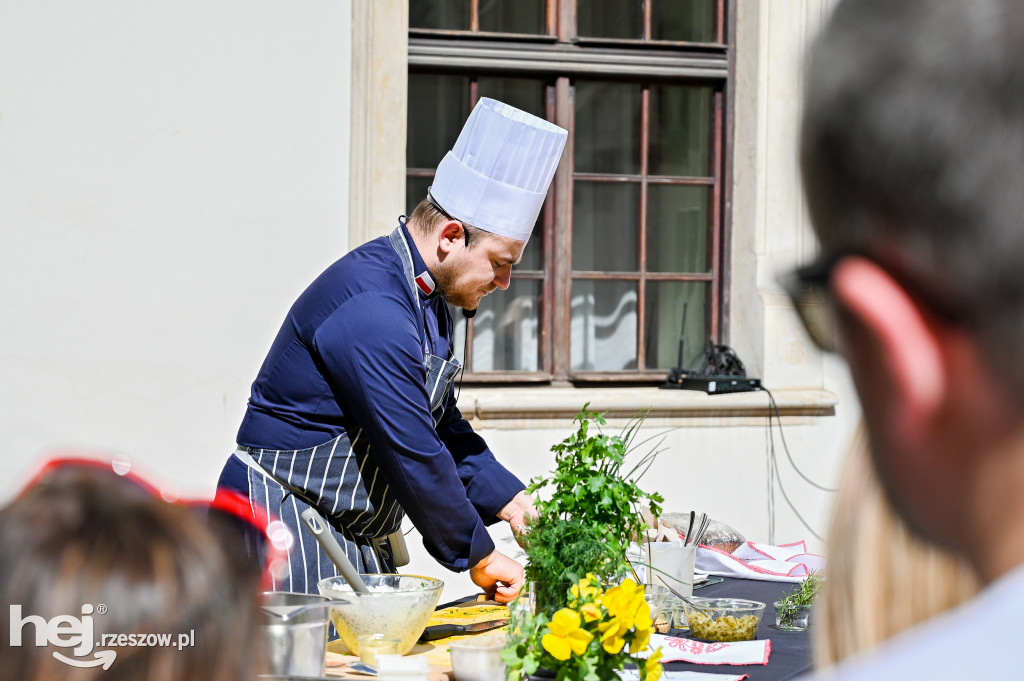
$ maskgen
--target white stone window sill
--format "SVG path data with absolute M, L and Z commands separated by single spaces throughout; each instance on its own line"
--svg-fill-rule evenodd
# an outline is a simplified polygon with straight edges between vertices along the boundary
M 768 392 L 762 391 L 712 395 L 690 390 L 664 390 L 653 387 L 583 387 L 536 386 L 532 387 L 486 388 L 463 387 L 457 404 L 464 415 L 476 428 L 563 427 L 589 402 L 589 410 L 604 413 L 609 421 L 621 422 L 643 413 L 648 412 L 647 425 L 763 425 L 771 410 Z M 781 416 L 788 423 L 809 423 L 819 417 L 834 415 L 838 397 L 829 390 L 811 389 L 772 389 Z

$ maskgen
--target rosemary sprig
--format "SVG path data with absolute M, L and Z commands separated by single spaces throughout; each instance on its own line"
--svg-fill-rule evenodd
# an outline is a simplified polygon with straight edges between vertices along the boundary
M 791 589 L 789 593 L 778 602 L 778 611 L 780 616 L 779 625 L 788 627 L 793 625 L 798 609 L 812 605 L 823 581 L 818 573 L 811 571 L 808 575 L 798 586 Z

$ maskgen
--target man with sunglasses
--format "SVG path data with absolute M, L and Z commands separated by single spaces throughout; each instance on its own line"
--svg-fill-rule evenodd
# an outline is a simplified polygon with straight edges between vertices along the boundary
M 428 552 L 447 569 L 470 572 L 471 579 L 502 602 L 512 600 L 523 583 L 523 566 L 496 550 L 485 526 L 504 519 L 517 534 L 535 511 L 522 483 L 501 464 L 460 413 L 450 385 L 459 371 L 449 304 L 461 307 L 468 318 L 487 294 L 509 287 L 512 266 L 519 261 L 542 206 L 567 137 L 565 129 L 495 100 L 484 98 L 476 105 L 454 146 L 438 166 L 428 197 L 389 234 L 351 251 L 321 274 L 293 305 L 253 385 L 247 411 L 237 437 L 238 449 L 226 464 L 218 486 L 239 491 L 280 518 L 291 531 L 290 572 L 275 588 L 316 593 L 318 580 L 338 574 L 333 564 L 299 519 L 306 507 L 314 507 L 334 529 L 334 536 L 358 571 L 394 573 L 402 518 L 407 514 L 421 533 Z
M 1024 606 L 1024 162 L 1024 4 L 1016 0 L 842 0 L 809 55 L 801 139 L 801 164 L 810 213 L 824 256 L 792 278 L 790 292 L 813 337 L 826 349 L 837 348 L 849 362 L 869 435 L 874 466 L 893 505 L 916 533 L 965 557 L 987 587 L 972 601 L 836 669 L 835 679 L 952 679 L 1017 677 L 1021 666 L 1019 618 Z M 900 584 L 878 584 L 878 589 L 899 589 Z

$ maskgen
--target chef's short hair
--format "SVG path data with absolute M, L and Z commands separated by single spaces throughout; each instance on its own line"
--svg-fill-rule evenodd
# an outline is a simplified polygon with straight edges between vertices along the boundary
M 491 233 L 450 216 L 428 198 L 420 202 L 410 216 L 410 226 L 424 236 L 431 234 L 438 225 L 449 220 L 455 220 L 461 223 L 467 240 L 467 247 L 472 247 L 483 238 Z

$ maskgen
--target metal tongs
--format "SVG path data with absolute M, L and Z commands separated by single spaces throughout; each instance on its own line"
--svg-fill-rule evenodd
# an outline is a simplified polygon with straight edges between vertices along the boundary
M 717 613 L 714 609 L 699 605 L 690 598 L 683 595 L 671 586 L 658 574 L 657 578 L 671 593 L 688 604 L 696 610 L 703 612 L 713 618 Z M 631 561 L 626 560 L 633 574 L 637 584 L 644 584 L 638 575 Z
M 671 586 L 659 575 L 658 580 L 669 589 L 672 594 L 689 605 L 696 610 L 705 614 L 712 619 L 717 619 L 718 612 L 713 608 L 702 605 L 698 605 L 692 598 L 683 595 Z

